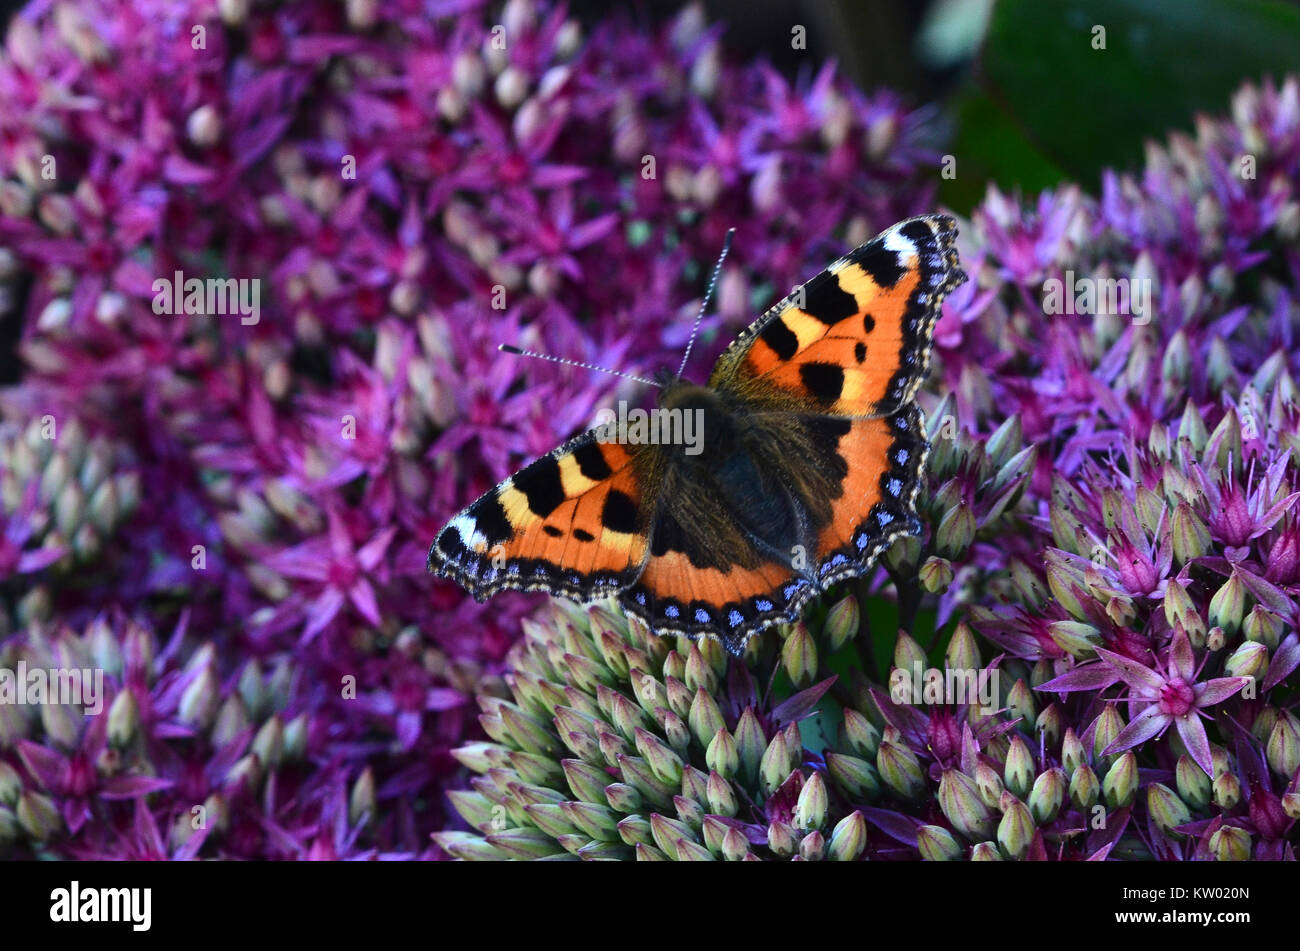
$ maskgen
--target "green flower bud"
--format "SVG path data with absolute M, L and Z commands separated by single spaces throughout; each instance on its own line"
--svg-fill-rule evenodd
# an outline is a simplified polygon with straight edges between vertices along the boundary
M 801 858 L 806 861 L 819 861 L 825 856 L 825 840 L 820 832 L 814 830 L 804 837 L 799 846 L 799 853 Z
M 806 624 L 802 620 L 795 624 L 792 634 L 785 640 L 782 649 L 782 664 L 796 687 L 805 687 L 813 682 L 818 670 L 818 654 L 816 644 Z
M 1191 822 L 1191 814 L 1187 807 L 1174 791 L 1160 783 L 1153 783 L 1148 786 L 1148 810 L 1151 817 L 1156 824 L 1167 832 L 1171 832 L 1177 827 Z
M 1102 786 L 1102 791 L 1105 803 L 1111 809 L 1120 809 L 1133 803 L 1137 792 L 1138 774 L 1136 758 L 1130 750 L 1119 755 L 1108 771 Z
M 1246 590 L 1235 569 L 1227 581 L 1222 585 L 1211 599 L 1208 615 L 1208 623 L 1213 627 L 1222 627 L 1226 633 L 1231 634 L 1239 629 L 1244 613 L 1246 598 Z
M 273 714 L 259 730 L 253 741 L 252 750 L 259 758 L 261 762 L 270 768 L 274 769 L 281 763 L 283 753 L 284 732 L 281 717 L 277 714 Z
M 1208 438 L 1208 433 L 1202 416 L 1196 409 L 1194 403 L 1189 399 L 1185 406 L 1184 412 L 1179 424 L 1178 433 L 1180 439 L 1187 439 L 1195 452 L 1199 454 L 1204 447 Z
M 650 804 L 659 808 L 668 808 L 671 803 L 671 797 L 676 793 L 672 785 L 659 778 L 643 758 L 619 753 L 616 761 L 624 780 L 635 788 L 638 793 Z
M 780 731 L 773 738 L 764 752 L 759 765 L 759 779 L 765 794 L 770 795 L 782 786 L 792 771 L 791 752 L 788 748 L 785 733 Z
M 1220 808 L 1226 811 L 1235 807 L 1241 798 L 1241 791 L 1240 784 L 1236 776 L 1230 772 L 1225 772 L 1218 775 L 1213 782 L 1212 786 L 1214 803 Z
M 731 785 L 717 771 L 710 771 L 707 787 L 707 799 L 712 814 L 728 817 L 733 817 L 738 810 L 739 806 Z
M 997 844 L 991 841 L 987 841 L 976 844 L 972 848 L 970 861 L 1003 861 L 1002 856 L 998 849 Z
M 186 724 L 200 730 L 206 730 L 213 721 L 220 698 L 220 688 L 215 672 L 209 664 L 191 682 L 186 688 L 179 701 L 178 712 L 179 719 Z
M 955 769 L 946 769 L 941 776 L 938 793 L 938 800 L 942 811 L 955 828 L 968 840 L 984 839 L 993 832 L 992 812 L 982 799 L 978 785 L 974 780 Z
M 777 856 L 788 857 L 794 854 L 798 846 L 798 839 L 792 827 L 782 822 L 777 821 L 770 824 L 768 830 L 768 846 Z
M 1185 586 L 1175 578 L 1169 580 L 1164 601 L 1164 607 L 1166 618 L 1171 627 L 1181 624 L 1194 648 L 1203 646 L 1207 630 L 1206 623 L 1197 609 Z
M 843 721 L 845 740 L 857 754 L 872 759 L 876 756 L 881 739 L 881 732 L 863 714 L 851 708 L 845 708 L 843 712 Z
M 922 588 L 927 592 L 939 594 L 948 590 L 954 580 L 954 572 L 952 564 L 947 559 L 936 556 L 930 556 L 923 564 L 919 570 L 919 578 Z
M 1068 789 L 1068 780 L 1063 769 L 1052 768 L 1039 775 L 1035 781 L 1027 802 L 1030 811 L 1036 823 L 1045 824 L 1052 822 L 1058 815 L 1065 800 Z
M 0 804 L 12 807 L 16 804 L 22 792 L 22 783 L 21 778 L 15 769 L 4 761 L 0 759 Z
M 907 672 L 910 676 L 915 667 L 919 665 L 924 670 L 927 665 L 927 658 L 924 650 L 917 641 L 904 631 L 900 630 L 896 639 L 893 658 L 895 668 Z
M 1086 812 L 1097 802 L 1101 791 L 1101 783 L 1096 774 L 1088 764 L 1084 763 L 1077 767 L 1071 779 L 1069 790 L 1071 802 L 1079 809 Z
M 982 666 L 981 656 L 977 642 L 968 625 L 964 622 L 960 622 L 953 634 L 945 654 L 945 658 L 947 667 L 954 670 L 979 670 Z
M 1214 627 L 1207 632 L 1205 640 L 1205 645 L 1208 650 L 1213 651 L 1217 651 L 1223 649 L 1226 644 L 1226 634 L 1222 627 Z
M 1003 815 L 997 830 L 997 841 L 1006 855 L 1013 859 L 1019 859 L 1026 854 L 1031 844 L 1035 830 L 1033 818 L 1027 806 L 1018 800 L 1013 800 Z
M 624 783 L 614 783 L 605 787 L 604 792 L 605 799 L 609 806 L 617 812 L 625 814 L 635 814 L 644 807 L 645 799 L 635 785 Z
M 963 851 L 962 846 L 948 830 L 936 825 L 923 825 L 917 831 L 917 843 L 922 859 L 926 861 L 949 861 L 961 859 Z
M 1287 817 L 1293 819 L 1300 819 L 1300 792 L 1288 792 L 1282 798 L 1282 808 Z
M 684 681 L 687 687 L 693 691 L 703 688 L 706 692 L 713 693 L 717 688 L 717 677 L 700 647 L 698 642 L 693 642 L 687 659 Z
M 702 689 L 697 690 L 688 715 L 690 730 L 700 744 L 706 746 L 710 745 L 717 734 L 725 729 L 725 721 L 720 710 L 712 696 Z
M 939 555 L 949 559 L 961 557 L 970 546 L 975 536 L 976 522 L 972 507 L 962 500 L 958 505 L 948 510 L 941 519 L 934 536 L 935 548 Z
M 1058 620 L 1048 624 L 1048 632 L 1054 642 L 1069 655 L 1076 658 L 1087 658 L 1095 656 L 1095 648 L 1102 642 L 1100 631 L 1092 625 L 1081 622 L 1068 620 Z
M 980 762 L 976 767 L 974 777 L 975 785 L 981 800 L 989 809 L 997 808 L 1005 788 L 1001 777 L 995 768 L 985 762 Z
M 1248 640 L 1262 644 L 1271 651 L 1276 650 L 1280 643 L 1284 625 L 1281 617 L 1258 603 L 1246 616 L 1242 628 L 1243 634 Z
M 1248 861 L 1251 853 L 1251 835 L 1247 830 L 1234 826 L 1224 825 L 1212 834 L 1209 841 L 1209 848 L 1218 861 Z
M 722 845 L 722 850 L 724 858 L 729 861 L 740 861 L 750 854 L 749 843 L 745 836 L 737 829 L 729 828 L 723 838 Z
M 899 796 L 906 799 L 918 799 L 925 793 L 926 787 L 924 775 L 918 760 L 909 748 L 883 740 L 878 751 L 876 765 L 880 778 Z
M 1177 792 L 1182 801 L 1193 809 L 1202 810 L 1208 805 L 1211 795 L 1211 779 L 1198 764 L 1187 755 L 1181 755 L 1177 763 L 1175 773 Z
M 48 796 L 29 790 L 22 793 L 19 797 L 14 810 L 18 823 L 29 838 L 39 842 L 46 842 L 63 831 L 63 821 L 53 802 Z
M 1072 778 L 1075 770 L 1087 762 L 1086 752 L 1080 740 L 1072 727 L 1067 727 L 1062 743 L 1062 765 L 1068 777 Z
M 1038 716 L 1034 726 L 1035 733 L 1042 735 L 1049 747 L 1055 747 L 1060 738 L 1061 722 L 1061 716 L 1059 706 L 1053 702 L 1046 707 Z
M 1006 788 L 1018 798 L 1027 796 L 1036 775 L 1036 771 L 1032 755 L 1024 742 L 1018 735 L 1012 739 L 1005 763 L 1003 776 Z
M 120 748 L 125 747 L 134 736 L 139 724 L 139 707 L 135 699 L 133 690 L 128 687 L 118 693 L 109 709 L 107 725 L 107 736 L 111 745 Z
M 644 729 L 636 728 L 634 735 L 634 740 L 638 751 L 658 779 L 666 785 L 675 785 L 681 781 L 683 765 L 681 757 L 655 735 Z
M 734 733 L 740 760 L 740 777 L 747 784 L 752 783 L 757 777 L 760 764 L 769 743 L 752 710 L 748 707 L 742 714 L 736 726 Z
M 724 729 L 718 731 L 708 745 L 705 756 L 706 764 L 711 770 L 715 771 L 725 779 L 729 779 L 736 775 L 740 763 L 737 745 L 730 733 Z
M 1271 767 L 1287 781 L 1294 776 L 1300 768 L 1300 721 L 1288 711 L 1282 710 L 1270 734 L 1266 748 L 1267 759 Z
M 1093 762 L 1113 762 L 1116 754 L 1104 755 L 1103 751 L 1113 743 L 1125 726 L 1123 719 L 1114 704 L 1107 704 L 1095 721 L 1093 747 Z
M 858 858 L 865 848 L 867 841 L 867 829 L 865 821 L 860 812 L 855 811 L 839 821 L 832 831 L 827 853 L 829 858 L 835 861 L 852 861 Z
M 1268 668 L 1269 657 L 1267 648 L 1262 644 L 1251 641 L 1245 641 L 1229 656 L 1224 665 L 1225 677 L 1251 677 L 1258 681 L 1262 680 Z
M 847 595 L 829 609 L 823 627 L 823 633 L 827 640 L 831 651 L 837 650 L 855 636 L 860 627 L 860 609 L 857 599 L 851 595 Z
M 827 773 L 837 786 L 850 798 L 873 800 L 880 796 L 880 778 L 874 766 L 865 760 L 852 756 L 827 751 L 826 755 Z
M 796 806 L 793 823 L 797 829 L 810 830 L 820 828 L 825 821 L 828 805 L 828 795 L 824 780 L 819 772 L 814 772 L 802 788 Z
M 1207 553 L 1210 549 L 1211 537 L 1206 525 L 1187 502 L 1179 502 L 1175 508 L 1171 520 L 1171 537 L 1174 556 L 1178 564 L 1184 564 Z
M 1032 692 L 1023 679 L 1017 679 L 1009 692 L 1007 697 L 1008 715 L 1011 720 L 1019 720 L 1018 728 L 1027 732 L 1031 731 L 1036 721 L 1037 715 Z

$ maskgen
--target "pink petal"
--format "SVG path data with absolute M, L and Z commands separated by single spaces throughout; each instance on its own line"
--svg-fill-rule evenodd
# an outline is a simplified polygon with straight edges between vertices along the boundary
M 1168 726 L 1172 718 L 1166 714 L 1161 714 L 1156 704 L 1146 708 L 1127 725 L 1110 745 L 1103 751 L 1104 755 L 1119 753 L 1129 749 L 1163 732 Z
M 1209 742 L 1204 726 L 1197 715 L 1193 714 L 1174 718 L 1174 723 L 1183 742 L 1193 759 L 1207 775 L 1213 778 L 1213 763 Z
M 359 579 L 349 590 L 349 599 L 366 620 L 376 627 L 380 626 L 381 619 L 374 591 L 369 582 L 364 579 Z
M 1233 677 L 1229 678 L 1218 678 L 1195 685 L 1194 692 L 1196 706 L 1201 709 L 1223 702 L 1241 690 L 1252 679 L 1245 677 Z
M 360 564 L 367 572 L 372 571 L 379 563 L 396 533 L 396 526 L 385 529 L 372 539 L 357 552 L 357 559 Z
M 1153 698 L 1158 697 L 1166 681 L 1146 666 L 1121 655 L 1098 647 L 1096 652 L 1101 659 L 1114 668 L 1125 682 L 1142 696 Z
M 1195 661 L 1190 641 L 1182 627 L 1176 626 L 1170 655 L 1172 672 L 1185 681 L 1190 682 L 1195 678 Z
M 335 618 L 344 603 L 344 597 L 343 593 L 331 587 L 321 594 L 314 602 L 308 614 L 307 624 L 301 639 L 305 642 L 311 640 Z
M 1102 663 L 1094 663 L 1072 669 L 1060 676 L 1042 684 L 1037 689 L 1041 691 L 1061 693 L 1080 690 L 1096 690 L 1105 688 L 1119 680 L 1119 675 L 1114 668 Z
M 1261 686 L 1265 692 L 1284 680 L 1300 663 L 1300 636 L 1293 632 L 1285 638 L 1274 653 Z

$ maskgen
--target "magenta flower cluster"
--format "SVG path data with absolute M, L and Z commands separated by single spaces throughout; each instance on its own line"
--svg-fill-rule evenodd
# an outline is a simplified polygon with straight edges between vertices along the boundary
M 17 333 L 22 376 L 0 395 L 0 669 L 88 669 L 103 673 L 102 713 L 74 704 L 0 705 L 0 854 L 76 857 L 343 857 L 440 855 L 428 835 L 446 824 L 444 790 L 460 768 L 448 751 L 475 735 L 473 694 L 503 692 L 503 658 L 533 600 L 519 596 L 480 606 L 425 572 L 426 548 L 445 519 L 495 481 L 586 424 L 615 393 L 613 378 L 498 354 L 505 342 L 642 373 L 674 363 L 727 228 L 737 227 L 732 262 L 704 328 L 702 366 L 759 304 L 798 282 L 847 243 L 932 206 L 937 155 L 926 149 L 922 117 L 885 92 L 868 96 L 816 63 L 793 83 L 762 63 L 735 63 L 696 7 L 659 29 L 618 19 L 586 29 L 553 2 L 186 2 L 81 0 L 31 4 L 11 21 L 0 60 L 0 315 Z M 189 312 L 175 312 L 193 280 L 210 289 Z

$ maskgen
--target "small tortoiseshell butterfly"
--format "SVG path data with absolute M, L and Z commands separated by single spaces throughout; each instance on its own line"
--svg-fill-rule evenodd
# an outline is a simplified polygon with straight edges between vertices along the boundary
M 927 372 L 932 328 L 944 297 L 966 279 L 957 258 L 955 221 L 944 215 L 927 215 L 902 221 L 838 260 L 751 324 L 721 355 L 705 387 L 672 377 L 663 387 L 658 410 L 702 411 L 703 439 L 695 446 L 610 441 L 600 427 L 579 435 L 498 485 L 451 520 L 430 550 L 429 567 L 461 584 L 479 600 L 504 589 L 541 590 L 584 602 L 611 595 L 658 634 L 716 637 L 735 654 L 751 635 L 777 622 L 796 620 L 808 599 L 840 579 L 863 574 L 896 537 L 921 532 L 914 506 L 926 453 L 922 412 L 912 399 Z

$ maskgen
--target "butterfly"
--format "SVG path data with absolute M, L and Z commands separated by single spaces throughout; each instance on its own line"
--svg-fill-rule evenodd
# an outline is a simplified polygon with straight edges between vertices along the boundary
M 937 213 L 903 220 L 841 258 L 757 318 L 719 357 L 706 386 L 666 377 L 657 405 L 661 432 L 689 435 L 688 422 L 699 421 L 696 439 L 653 440 L 654 428 L 599 426 L 577 436 L 508 478 L 451 519 L 430 549 L 429 568 L 462 584 L 478 601 L 505 589 L 539 590 L 585 603 L 610 596 L 657 634 L 715 637 L 737 655 L 750 637 L 773 624 L 797 620 L 809 600 L 839 580 L 863 574 L 895 539 L 922 531 L 914 508 L 927 450 L 923 414 L 913 399 L 928 369 L 931 333 L 945 295 L 967 279 L 958 262 L 954 219 Z

